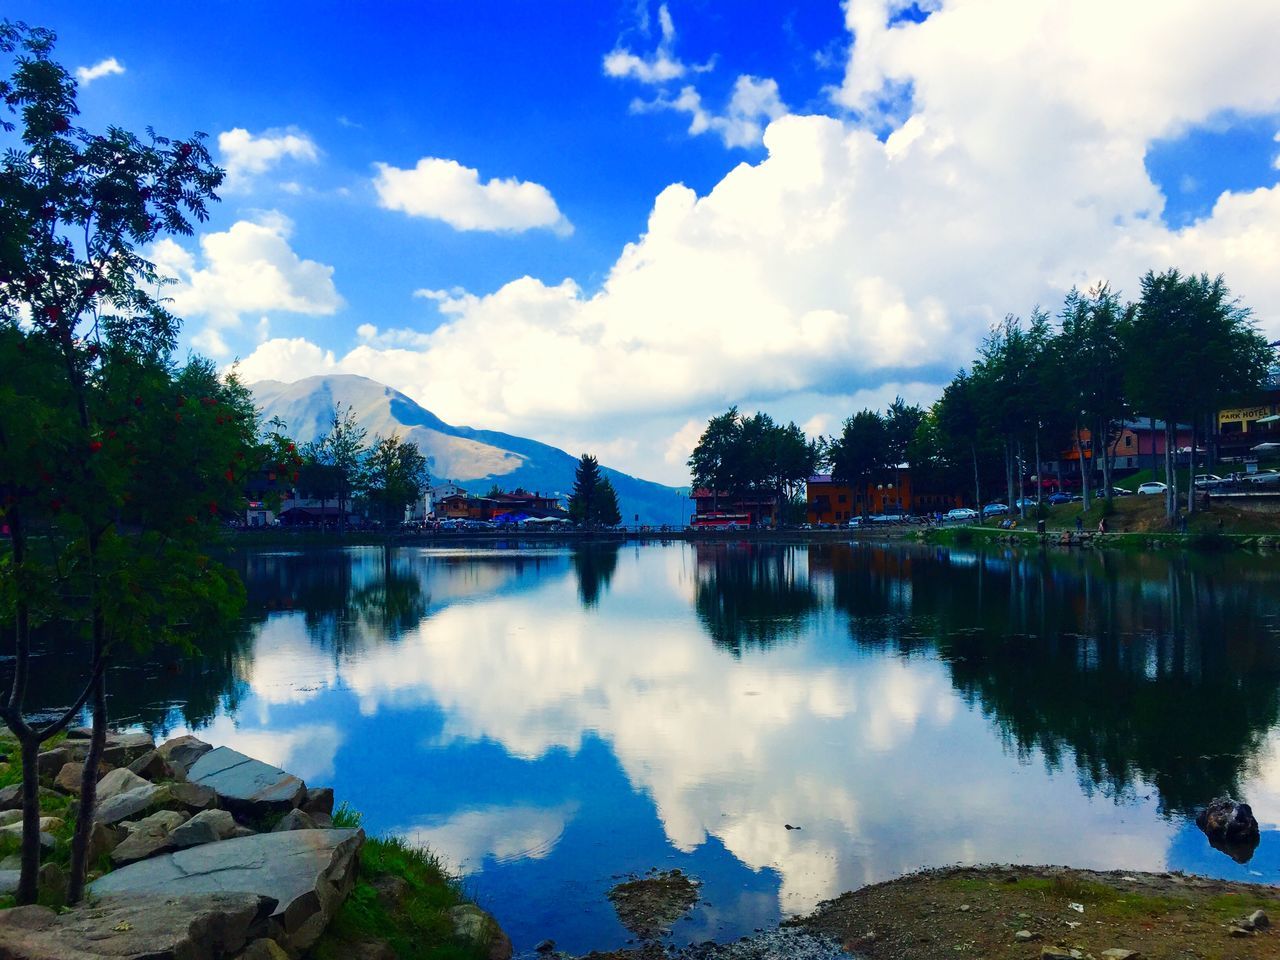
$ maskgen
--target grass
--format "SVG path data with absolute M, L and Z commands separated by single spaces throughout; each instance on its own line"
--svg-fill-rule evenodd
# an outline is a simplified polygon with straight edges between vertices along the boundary
M 454 935 L 450 909 L 468 902 L 458 879 L 449 874 L 437 858 L 426 849 L 397 837 L 368 837 L 361 852 L 360 878 L 349 897 L 311 953 L 315 960 L 341 960 L 349 955 L 353 943 L 374 939 L 386 941 L 401 960 L 477 960 L 485 955 L 485 946 L 461 940 Z M 379 881 L 393 876 L 406 884 L 403 899 L 396 905 L 379 893 Z M 333 814 L 334 826 L 349 829 L 359 828 L 362 817 L 344 802 Z

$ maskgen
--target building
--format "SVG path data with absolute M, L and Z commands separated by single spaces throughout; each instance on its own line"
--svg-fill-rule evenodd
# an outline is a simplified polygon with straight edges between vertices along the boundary
M 1218 412 L 1216 423 L 1217 456 L 1222 459 L 1255 459 L 1258 455 L 1280 451 L 1280 369 L 1271 373 L 1263 391 L 1254 403 L 1247 406 L 1226 409 Z M 1273 448 L 1267 444 L 1278 444 Z
M 1123 421 L 1110 447 L 1114 469 L 1122 474 L 1145 469 L 1159 469 L 1163 463 L 1166 443 L 1165 424 L 1163 420 L 1136 419 Z M 1094 459 L 1093 437 L 1089 429 L 1081 428 L 1078 434 L 1077 443 L 1060 452 L 1058 461 L 1045 461 L 1044 468 L 1046 475 L 1055 474 L 1061 478 L 1062 486 L 1073 487 L 1079 484 L 1081 455 L 1087 463 Z M 1189 456 L 1192 439 L 1190 424 L 1178 424 L 1175 429 L 1175 453 Z M 1093 472 L 1100 473 L 1100 465 Z
M 567 513 L 562 507 L 558 498 L 554 496 L 544 496 L 539 493 L 504 493 L 491 497 L 472 496 L 463 490 L 443 497 L 436 502 L 434 511 L 436 519 L 466 519 L 488 521 L 507 515 L 531 518 L 556 517 L 567 517 Z
M 806 485 L 806 520 L 812 524 L 842 524 L 856 517 L 878 514 L 921 514 L 943 512 L 963 505 L 963 498 L 958 494 L 913 489 L 910 468 L 902 467 L 886 473 L 883 479 L 870 482 L 859 488 L 852 484 L 837 482 L 829 473 L 810 476 Z
M 695 488 L 690 496 L 694 503 L 694 512 L 690 522 L 691 526 L 699 528 L 748 527 L 755 526 L 774 526 L 776 503 L 774 496 L 769 493 L 750 492 L 736 495 L 721 491 L 713 491 L 706 488 Z

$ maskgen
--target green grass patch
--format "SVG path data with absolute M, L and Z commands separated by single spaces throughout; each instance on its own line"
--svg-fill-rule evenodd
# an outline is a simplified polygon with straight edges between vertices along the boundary
M 397 837 L 375 837 L 367 839 L 361 852 L 360 881 L 311 953 L 315 960 L 341 960 L 349 955 L 351 943 L 374 939 L 386 941 L 401 960 L 478 960 L 485 955 L 485 946 L 455 938 L 449 910 L 468 902 L 459 880 L 448 873 L 438 859 L 426 849 Z M 335 827 L 354 829 L 360 825 L 360 815 L 344 803 L 333 813 Z M 385 894 L 387 877 L 403 881 L 403 896 L 397 904 Z

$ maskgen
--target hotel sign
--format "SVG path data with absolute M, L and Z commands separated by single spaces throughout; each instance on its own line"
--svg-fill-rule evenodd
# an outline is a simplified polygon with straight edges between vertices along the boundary
M 1229 423 L 1247 423 L 1271 415 L 1271 410 L 1268 405 L 1245 408 L 1236 408 L 1219 411 L 1218 420 L 1219 426 Z

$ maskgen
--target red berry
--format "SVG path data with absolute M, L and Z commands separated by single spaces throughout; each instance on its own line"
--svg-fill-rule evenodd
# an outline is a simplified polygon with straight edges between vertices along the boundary
M 104 444 L 100 441 L 95 440 L 90 443 L 89 447 L 91 452 L 97 452 L 101 450 Z

